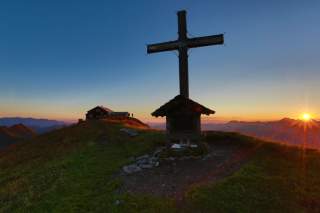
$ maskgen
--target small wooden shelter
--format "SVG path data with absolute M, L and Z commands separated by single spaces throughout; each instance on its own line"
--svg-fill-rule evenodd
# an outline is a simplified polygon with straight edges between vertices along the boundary
M 169 143 L 181 143 L 188 144 L 196 142 L 200 139 L 201 133 L 201 114 L 210 115 L 216 112 L 192 100 L 181 95 L 177 95 L 176 97 L 168 102 L 152 113 L 152 116 L 158 117 L 162 117 L 166 116 L 166 127 L 167 139 Z

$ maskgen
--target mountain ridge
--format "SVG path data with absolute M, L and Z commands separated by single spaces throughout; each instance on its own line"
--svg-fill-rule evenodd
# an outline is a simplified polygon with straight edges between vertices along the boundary
M 282 143 L 289 145 L 305 145 L 308 147 L 313 148 L 320 149 L 320 122 L 316 120 L 311 120 L 307 122 L 298 119 L 285 118 L 275 121 L 265 121 L 267 122 L 259 121 L 250 122 L 242 121 L 233 121 L 226 123 L 222 124 L 218 124 L 208 123 L 203 125 L 203 130 L 212 130 L 230 132 L 238 132 L 247 135 L 260 138 L 266 140 L 270 140 Z
M 63 121 L 53 120 L 40 118 L 24 117 L 3 117 L 1 118 L 0 119 L 0 126 L 10 126 L 14 125 L 21 124 L 30 128 L 37 132 L 39 134 L 41 134 L 47 132 L 64 127 L 71 124 Z

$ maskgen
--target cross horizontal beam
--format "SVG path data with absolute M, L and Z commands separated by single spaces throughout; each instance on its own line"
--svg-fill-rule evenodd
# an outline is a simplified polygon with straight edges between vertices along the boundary
M 177 40 L 159 43 L 147 45 L 147 54 L 168 51 L 179 50 L 179 71 L 180 93 L 181 95 L 187 98 L 189 97 L 188 62 L 188 49 L 213 45 L 220 45 L 224 43 L 224 35 L 222 34 L 201 37 L 189 38 L 188 39 L 187 32 L 186 11 L 182 10 L 177 12 L 178 18 L 178 38 Z
M 159 43 L 148 45 L 147 46 L 147 52 L 148 54 L 152 53 L 161 52 L 167 51 L 178 50 L 179 45 L 179 41 L 175 40 L 177 41 L 172 41 Z
M 186 38 L 188 39 L 182 41 L 178 40 L 160 43 L 153 44 L 147 45 L 147 54 L 154 53 L 167 51 L 178 50 L 182 47 L 193 48 L 206 46 L 215 45 L 219 45 L 224 43 L 224 39 L 223 34 L 220 34 L 216 35 L 208 36 L 192 38 Z
M 192 38 L 187 40 L 187 47 L 189 48 L 193 48 L 207 46 L 216 45 L 220 45 L 224 44 L 224 36 L 223 34 L 220 34 L 216 35 L 208 36 Z

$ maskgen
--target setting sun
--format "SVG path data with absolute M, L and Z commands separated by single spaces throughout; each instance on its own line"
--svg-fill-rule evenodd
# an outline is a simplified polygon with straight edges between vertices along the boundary
M 309 113 L 305 113 L 302 115 L 302 119 L 307 122 L 308 121 L 311 119 L 311 115 Z

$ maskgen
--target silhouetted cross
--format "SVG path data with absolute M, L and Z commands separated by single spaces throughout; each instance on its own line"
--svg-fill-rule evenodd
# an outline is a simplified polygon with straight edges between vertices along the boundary
M 180 94 L 189 99 L 188 73 L 188 48 L 193 48 L 206 46 L 224 44 L 224 39 L 223 34 L 208 36 L 192 38 L 188 38 L 187 36 L 186 15 L 186 11 L 182 10 L 177 13 L 178 17 L 178 34 L 179 36 L 177 40 L 162 43 L 152 44 L 147 46 L 147 53 L 153 53 L 166 51 L 179 50 L 179 72 L 180 90 Z

